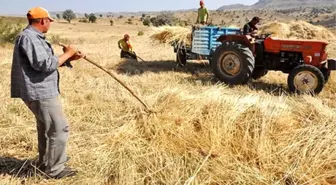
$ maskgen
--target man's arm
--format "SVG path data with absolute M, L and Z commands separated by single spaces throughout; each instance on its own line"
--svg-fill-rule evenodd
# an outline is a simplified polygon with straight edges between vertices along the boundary
M 209 17 L 209 12 L 207 8 L 206 9 L 206 23 L 208 23 Z
M 118 43 L 119 50 L 120 49 L 122 49 L 121 45 L 121 41 L 123 40 L 119 40 Z
M 32 68 L 38 71 L 48 72 L 56 70 L 56 69 L 74 55 L 77 52 L 73 49 L 68 49 L 68 51 L 60 56 L 59 57 L 48 53 L 40 41 L 34 42 L 29 38 L 25 36 L 22 36 L 20 42 L 20 46 L 21 50 L 27 57 Z
M 249 35 L 250 34 L 249 31 L 249 27 L 246 23 L 246 25 L 244 25 L 243 30 L 243 35 Z

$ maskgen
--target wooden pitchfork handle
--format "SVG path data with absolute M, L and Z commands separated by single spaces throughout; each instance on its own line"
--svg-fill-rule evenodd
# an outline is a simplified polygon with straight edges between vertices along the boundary
M 94 65 L 108 74 L 114 79 L 118 82 L 132 94 L 146 109 L 149 113 L 153 112 L 146 103 L 143 102 L 129 87 L 119 79 L 112 73 L 107 70 L 95 62 L 90 59 L 86 56 L 83 57 L 83 58 L 90 63 Z M 60 43 L 61 46 L 63 46 L 65 45 Z M 79 54 L 82 54 L 80 53 L 82 52 L 78 51 Z

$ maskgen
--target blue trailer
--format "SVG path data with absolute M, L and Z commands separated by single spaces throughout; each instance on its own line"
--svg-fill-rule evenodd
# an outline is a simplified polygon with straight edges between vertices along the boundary
M 240 28 L 229 28 L 213 26 L 206 26 L 198 27 L 194 26 L 192 29 L 192 35 L 191 37 L 192 41 L 191 45 L 179 44 L 173 43 L 174 51 L 176 54 L 176 60 L 180 66 L 185 66 L 188 60 L 211 60 L 211 56 L 215 51 L 217 47 L 221 45 L 221 42 L 216 41 L 219 36 L 223 35 L 236 34 L 240 34 L 241 32 Z

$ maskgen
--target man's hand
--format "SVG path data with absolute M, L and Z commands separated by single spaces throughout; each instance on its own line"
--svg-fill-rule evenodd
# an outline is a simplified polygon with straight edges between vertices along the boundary
M 69 54 L 70 56 L 74 56 L 77 52 L 75 48 L 74 47 L 70 45 L 66 45 L 61 43 L 58 44 L 63 47 L 63 51 L 65 54 Z
M 72 56 L 72 57 L 68 59 L 68 61 L 72 61 L 82 59 L 80 58 L 85 58 L 86 55 L 83 53 L 79 51 L 77 53 Z
M 66 64 L 71 66 L 70 61 L 77 60 L 81 58 L 85 57 L 85 55 L 75 49 L 71 45 L 67 45 L 60 43 L 58 44 L 63 47 L 63 50 L 64 54 L 59 57 L 59 65 L 60 67 L 65 65 Z

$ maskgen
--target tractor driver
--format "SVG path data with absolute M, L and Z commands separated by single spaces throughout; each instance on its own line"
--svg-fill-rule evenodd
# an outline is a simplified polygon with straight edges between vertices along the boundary
M 260 22 L 260 18 L 258 17 L 254 17 L 251 21 L 244 25 L 243 29 L 243 33 L 244 35 L 248 35 L 252 37 L 253 38 L 255 38 L 257 35 L 258 28 L 255 26 Z

